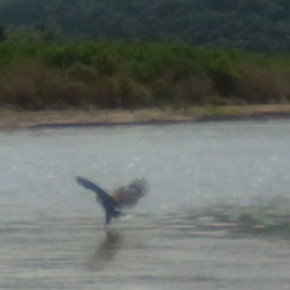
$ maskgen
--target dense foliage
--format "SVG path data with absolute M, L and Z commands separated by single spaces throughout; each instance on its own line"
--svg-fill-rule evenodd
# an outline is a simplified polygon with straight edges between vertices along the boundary
M 286 57 L 271 57 L 253 53 L 211 47 L 207 48 L 196 47 L 182 42 L 128 42 L 112 40 L 83 41 L 72 43 L 57 43 L 35 40 L 5 40 L 0 43 L 0 105 L 32 109 L 79 107 L 128 108 L 175 105 L 181 106 L 194 105 L 211 105 L 271 103 L 289 102 L 290 98 L 290 60 Z
M 271 52 L 288 52 L 290 48 L 290 0 L 284 0 L 165 0 L 50 0 L 0 0 L 0 21 L 3 25 L 18 29 L 34 31 L 45 33 L 47 38 L 68 34 L 88 37 L 109 37 L 123 39 L 137 39 L 147 40 L 166 39 L 187 41 L 195 45 L 208 44 L 220 45 L 232 48 L 240 48 L 258 51 Z

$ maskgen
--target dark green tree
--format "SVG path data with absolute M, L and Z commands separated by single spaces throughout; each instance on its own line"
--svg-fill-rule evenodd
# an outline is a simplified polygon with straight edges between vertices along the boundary
M 2 25 L 0 25 L 0 42 L 5 41 L 7 38 L 6 30 L 4 26 Z

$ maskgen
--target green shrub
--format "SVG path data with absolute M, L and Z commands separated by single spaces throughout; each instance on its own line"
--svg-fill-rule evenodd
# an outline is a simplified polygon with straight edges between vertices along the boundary
M 87 84 L 91 84 L 96 83 L 99 78 L 99 75 L 97 70 L 87 65 L 79 64 L 77 64 L 68 69 L 67 74 L 68 78 L 69 78 L 72 80 L 78 81 Z
M 206 77 L 194 76 L 190 76 L 189 78 L 179 81 L 175 83 L 172 89 L 172 99 L 174 103 L 193 104 L 203 104 L 207 103 L 208 99 L 216 95 L 214 89 L 212 80 Z
M 96 104 L 103 107 L 118 108 L 131 108 L 149 105 L 150 103 L 150 98 L 151 94 L 149 90 L 143 85 L 127 75 L 120 74 L 112 77 L 105 77 L 99 80 L 95 87 L 94 102 Z
M 253 104 L 258 103 L 279 103 L 284 102 L 290 100 L 290 67 L 287 71 L 271 67 L 265 68 L 255 67 L 253 68 L 249 68 L 244 71 L 237 84 L 235 94 L 237 97 L 246 101 Z
M 186 105 L 203 104 L 225 104 L 286 102 L 290 100 L 290 58 L 278 56 L 267 56 L 239 51 L 214 48 L 194 47 L 184 43 L 175 42 L 137 42 L 133 43 L 107 40 L 87 41 L 76 43 L 51 43 L 40 41 L 17 40 L 0 42 L 0 104 L 10 105 L 30 109 L 42 109 L 50 107 L 83 106 L 98 106 L 112 108 L 127 108 L 157 105 L 176 104 Z
M 26 63 L 19 66 L 14 66 L 9 67 L 2 73 L 0 87 L 0 99 L 3 104 L 7 104 L 28 109 L 44 109 L 50 107 L 77 106 L 83 102 L 88 93 L 87 88 L 79 82 L 76 82 L 67 78 L 63 71 L 56 69 L 46 67 L 39 63 Z
M 237 71 L 235 71 L 235 66 L 233 62 L 229 59 L 227 55 L 218 53 L 216 55 L 214 54 L 211 60 L 210 58 L 206 68 L 208 74 L 211 79 L 213 80 L 216 91 L 221 95 L 230 95 L 234 90 L 236 82 L 238 75 Z

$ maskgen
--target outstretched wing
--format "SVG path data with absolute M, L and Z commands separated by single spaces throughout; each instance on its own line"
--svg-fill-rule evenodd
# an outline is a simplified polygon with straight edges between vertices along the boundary
M 119 203 L 115 200 L 105 191 L 100 187 L 92 182 L 82 177 L 76 177 L 77 182 L 84 187 L 96 193 L 99 201 L 105 210 L 106 212 L 106 224 L 110 223 L 112 217 L 116 218 L 121 215 L 121 212 L 118 210 L 120 207 Z
M 100 187 L 94 183 L 82 177 L 76 177 L 77 182 L 81 185 L 87 189 L 88 189 L 92 191 L 99 195 L 100 194 L 105 196 L 109 194 Z
M 125 187 L 121 187 L 111 194 L 112 198 L 119 203 L 121 207 L 131 207 L 137 204 L 137 203 L 141 197 L 145 196 L 148 191 L 148 184 L 146 180 L 144 179 L 137 179 Z
M 109 206 L 112 207 L 112 206 L 115 207 L 119 208 L 120 206 L 117 201 L 116 201 L 104 190 L 100 187 L 94 183 L 82 177 L 76 177 L 77 182 L 84 187 L 94 192 L 98 195 L 98 197 L 102 204 L 105 208 Z

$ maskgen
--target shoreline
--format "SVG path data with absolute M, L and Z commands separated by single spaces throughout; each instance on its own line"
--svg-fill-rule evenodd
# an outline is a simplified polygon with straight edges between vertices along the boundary
M 238 121 L 257 120 L 290 118 L 290 105 L 263 105 L 229 106 L 215 107 L 211 106 L 205 107 L 165 108 L 161 109 L 155 108 L 151 108 L 131 110 L 124 109 L 112 110 L 78 110 L 73 109 L 59 110 L 29 111 L 20 111 L 0 109 L 0 130 L 30 129 L 45 128 L 77 127 L 100 126 L 133 125 L 160 124 L 172 124 L 213 121 Z

